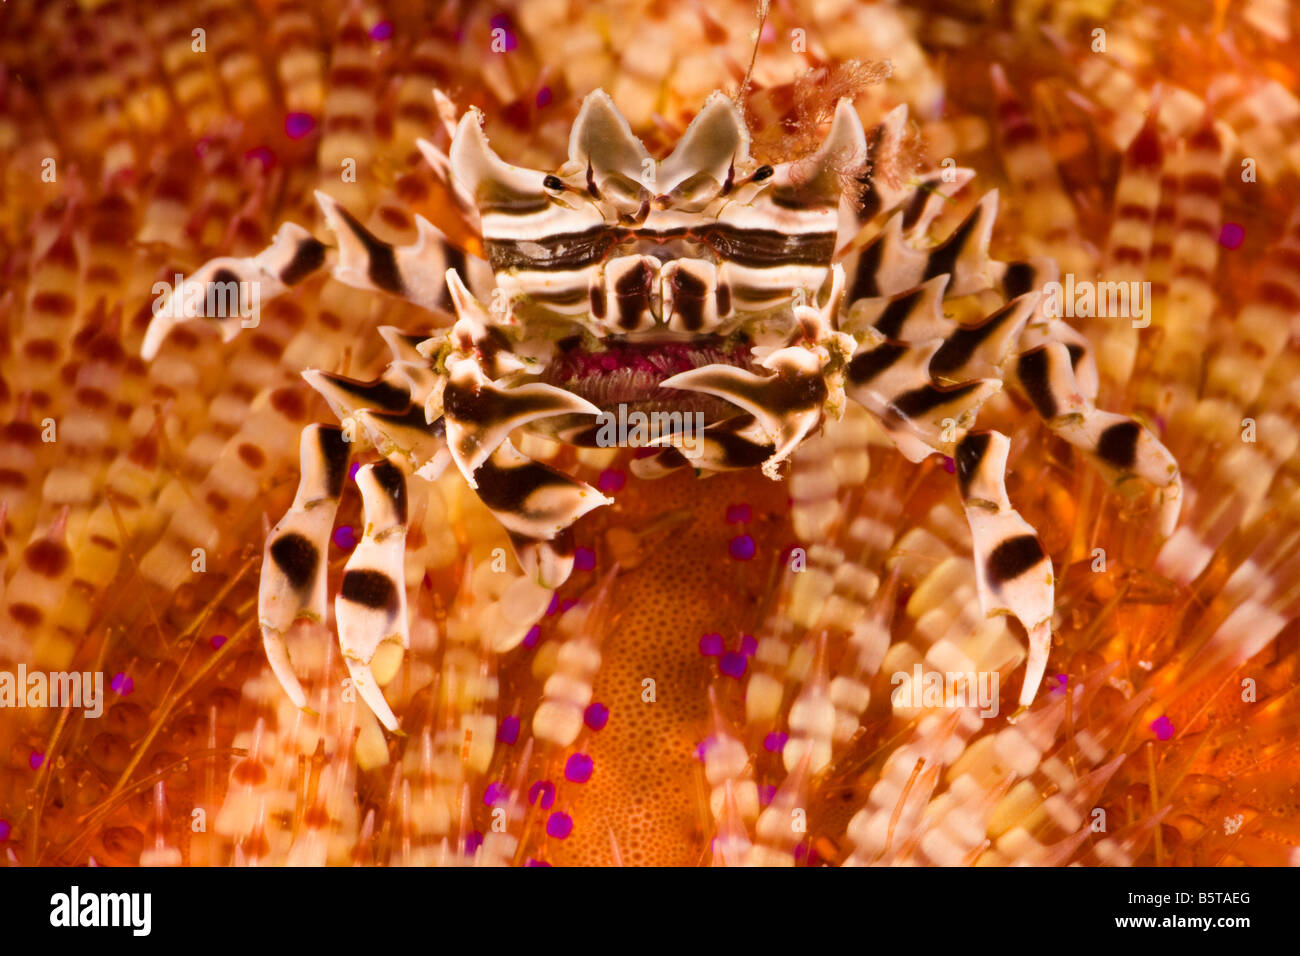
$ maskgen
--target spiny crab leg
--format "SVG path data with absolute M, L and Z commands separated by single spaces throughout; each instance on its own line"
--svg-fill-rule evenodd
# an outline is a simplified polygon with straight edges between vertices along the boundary
M 270 247 L 254 256 L 243 258 L 221 257 L 206 263 L 185 279 L 185 286 L 232 282 L 256 284 L 260 304 L 284 293 L 324 268 L 342 284 L 361 289 L 385 292 L 432 311 L 451 309 L 450 293 L 441 279 L 448 269 L 462 271 L 476 288 L 490 289 L 494 280 L 489 264 L 460 250 L 422 216 L 414 216 L 418 237 L 412 245 L 398 246 L 379 239 L 333 198 L 318 190 L 315 195 L 326 224 L 339 241 L 336 249 L 323 244 L 302 227 L 289 222 L 279 229 Z M 147 330 L 141 354 L 147 360 L 154 358 L 172 328 L 197 316 L 174 315 L 175 308 L 157 310 Z M 224 341 L 232 340 L 244 325 L 241 315 L 204 317 L 218 324 Z
M 278 230 L 270 246 L 255 256 L 243 258 L 221 257 L 209 261 L 185 279 L 185 288 L 195 285 L 206 288 L 211 283 L 257 283 L 260 302 L 268 300 L 287 291 L 321 268 L 325 262 L 327 247 L 302 227 L 293 223 L 286 223 Z M 153 360 L 172 328 L 197 317 L 176 314 L 184 303 L 171 302 L 170 298 L 156 309 L 145 336 L 141 349 L 142 357 L 147 361 Z M 223 341 L 229 342 L 237 336 L 242 326 L 241 315 L 206 317 L 219 325 Z
M 987 615 L 1006 610 L 1018 618 L 1030 636 L 1026 675 L 1019 701 L 1023 707 L 1032 703 L 1045 671 L 1051 642 L 1051 619 L 1054 607 L 1054 579 L 1052 565 L 1034 530 L 1011 505 L 1005 489 L 1005 472 L 1010 439 L 995 431 L 969 432 L 956 447 L 956 469 L 965 511 L 974 543 L 977 587 L 982 610 Z
M 1163 444 L 1138 422 L 1128 416 L 1101 411 L 1083 395 L 1076 379 L 1069 347 L 1057 342 L 1030 350 L 1021 355 L 1015 367 L 1016 376 L 1044 422 L 1065 440 L 1088 453 L 1101 464 L 1115 486 L 1135 476 L 1144 479 L 1159 488 L 1161 497 L 1160 532 L 1167 537 L 1173 533 L 1181 509 L 1182 485 L 1177 462 Z
M 303 430 L 300 442 L 301 479 L 293 505 L 272 530 L 267 540 L 259 586 L 258 616 L 263 642 L 273 672 L 297 707 L 306 707 L 306 696 L 292 668 L 284 637 L 296 619 L 304 616 L 323 624 L 326 618 L 326 558 L 330 536 L 350 456 L 350 447 L 338 426 L 310 425 Z
M 398 722 L 381 691 L 370 666 L 381 643 L 390 641 L 409 648 L 409 635 L 404 568 L 407 510 L 405 476 L 394 464 L 385 461 L 360 467 L 355 478 L 363 500 L 365 534 L 347 561 L 335 607 L 340 646 L 355 689 L 388 730 L 397 730 Z
M 416 213 L 417 240 L 413 245 L 395 246 L 377 238 L 340 204 L 326 193 L 316 190 L 315 196 L 326 223 L 338 240 L 337 260 L 331 274 L 338 281 L 355 288 L 385 292 L 402 298 L 428 310 L 447 309 L 449 305 L 448 291 L 442 277 L 447 268 L 468 268 L 468 262 L 463 254 L 455 250 L 443 233 Z
M 1001 382 L 995 378 L 977 379 L 948 386 L 934 385 L 929 369 L 931 361 L 943 346 L 943 341 L 936 339 L 912 345 L 891 341 L 859 351 L 848 365 L 845 376 L 847 393 L 875 416 L 903 454 L 910 460 L 916 462 L 954 443 L 973 420 L 980 405 L 1001 388 Z

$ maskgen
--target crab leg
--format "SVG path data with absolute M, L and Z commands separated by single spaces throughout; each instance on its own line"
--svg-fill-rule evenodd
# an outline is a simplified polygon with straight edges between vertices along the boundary
M 337 238 L 337 248 L 329 248 L 296 223 L 285 223 L 267 249 L 249 258 L 222 257 L 207 262 L 186 279 L 184 285 L 238 282 L 256 283 L 259 304 L 281 295 L 323 269 L 346 286 L 392 294 L 427 310 L 450 311 L 452 299 L 442 277 L 450 269 L 464 274 L 473 287 L 486 290 L 493 284 L 489 264 L 460 250 L 422 216 L 414 216 L 418 237 L 413 245 L 397 246 L 377 238 L 338 202 L 319 190 L 315 194 L 326 224 Z M 152 360 L 172 328 L 194 317 L 173 314 L 177 309 L 157 310 L 147 331 L 142 349 L 143 358 Z M 244 325 L 239 315 L 210 317 L 219 324 L 224 341 L 231 341 Z
M 326 558 L 329 540 L 351 450 L 339 426 L 311 425 L 302 430 L 300 445 L 301 479 L 293 505 L 272 530 L 266 543 L 259 587 L 258 615 L 263 642 L 270 665 L 282 687 L 298 707 L 306 707 L 306 696 L 292 668 L 284 636 L 297 618 L 306 617 L 324 624 L 326 609 Z
M 355 689 L 388 730 L 396 730 L 399 723 L 384 697 L 370 668 L 378 646 L 387 641 L 396 642 L 404 649 L 410 646 L 404 574 L 404 558 L 407 518 L 406 483 L 402 471 L 390 462 L 385 461 L 360 467 L 355 478 L 362 496 L 365 522 L 364 535 L 346 564 L 339 593 L 335 599 L 335 614 L 343 656 Z
M 956 447 L 956 467 L 964 508 L 974 541 L 977 587 L 983 613 L 1010 612 L 1021 621 L 1029 635 L 1029 652 L 1026 674 L 1020 697 L 1022 707 L 1032 703 L 1045 671 L 1051 640 L 1051 620 L 1054 604 L 1054 579 L 1051 561 L 1045 553 L 1033 528 L 1012 507 L 1005 490 L 1005 472 L 1010 439 L 996 431 L 969 432 Z
M 270 246 L 255 256 L 243 258 L 221 257 L 209 261 L 185 279 L 184 288 L 196 285 L 206 288 L 213 283 L 257 283 L 259 302 L 281 295 L 317 271 L 325 264 L 327 247 L 302 227 L 293 223 L 285 223 L 277 232 Z M 172 328 L 196 317 L 177 314 L 184 303 L 168 302 L 166 309 L 156 309 L 145 336 L 141 351 L 146 362 L 153 359 Z M 231 341 L 243 327 L 240 315 L 205 317 L 218 324 L 224 341 Z
M 938 339 L 913 345 L 890 341 L 856 353 L 846 369 L 845 391 L 875 416 L 903 454 L 913 462 L 920 461 L 935 451 L 951 446 L 972 422 L 980 405 L 1002 386 L 997 378 L 975 379 L 947 386 L 933 383 L 929 368 L 932 360 L 945 345 Z
M 1177 462 L 1160 441 L 1137 421 L 1125 415 L 1101 411 L 1083 394 L 1076 378 L 1071 354 L 1068 345 L 1058 342 L 1025 351 L 1016 362 L 1015 373 L 1020 385 L 1047 426 L 1071 444 L 1089 453 L 1116 486 L 1135 477 L 1144 479 L 1158 488 L 1161 496 L 1160 531 L 1166 538 L 1174 531 L 1181 506 L 1182 485 Z

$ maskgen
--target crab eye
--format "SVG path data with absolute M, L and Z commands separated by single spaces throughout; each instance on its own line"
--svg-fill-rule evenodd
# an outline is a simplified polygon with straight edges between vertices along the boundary
M 752 182 L 761 182 L 771 177 L 774 173 L 774 168 L 770 165 L 764 164 L 757 169 L 751 178 Z
M 545 177 L 543 181 L 544 188 L 550 191 L 557 192 L 561 192 L 565 190 L 566 186 L 564 182 L 559 177 L 552 174 Z

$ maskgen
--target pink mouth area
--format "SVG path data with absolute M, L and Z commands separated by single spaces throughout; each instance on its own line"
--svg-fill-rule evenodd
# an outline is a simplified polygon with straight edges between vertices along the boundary
M 615 344 L 599 351 L 590 351 L 577 347 L 561 353 L 548 369 L 545 380 L 585 398 L 605 410 L 611 410 L 620 404 L 643 411 L 703 411 L 711 422 L 740 412 L 734 405 L 699 392 L 661 388 L 659 383 L 676 374 L 712 364 L 725 364 L 747 369 L 753 368 L 749 344 L 659 342 L 655 343 Z

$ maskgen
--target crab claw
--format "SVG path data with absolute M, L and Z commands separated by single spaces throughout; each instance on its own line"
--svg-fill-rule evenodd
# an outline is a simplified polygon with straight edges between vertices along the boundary
M 660 387 L 697 391 L 723 398 L 753 415 L 774 443 L 773 452 L 762 465 L 763 473 L 771 478 L 777 478 L 777 467 L 819 423 L 828 389 L 821 372 L 823 363 L 814 350 L 792 346 L 775 351 L 764 359 L 764 364 L 774 372 L 766 376 L 728 365 L 714 364 L 680 373 L 664 380 Z
M 566 390 L 543 383 L 532 383 L 510 388 L 498 386 L 486 377 L 476 359 L 468 358 L 448 362 L 449 378 L 442 395 L 448 445 L 452 458 L 472 489 L 478 487 L 476 472 L 501 445 L 515 428 L 541 418 L 567 414 L 600 415 L 600 409 L 590 402 Z
M 515 449 L 508 439 L 483 461 L 477 472 L 476 493 L 510 535 L 518 557 L 529 574 L 548 588 L 559 587 L 572 571 L 573 561 L 569 528 L 585 514 L 612 501 L 587 484 L 532 460 Z

